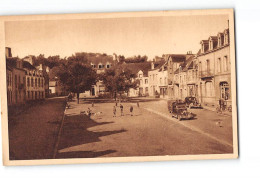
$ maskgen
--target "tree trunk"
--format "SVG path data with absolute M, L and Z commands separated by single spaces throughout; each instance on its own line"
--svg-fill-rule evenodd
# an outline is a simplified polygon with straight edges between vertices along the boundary
M 77 102 L 79 105 L 79 94 L 81 93 L 77 92 Z
M 117 99 L 117 92 L 115 90 L 114 94 L 115 102 Z

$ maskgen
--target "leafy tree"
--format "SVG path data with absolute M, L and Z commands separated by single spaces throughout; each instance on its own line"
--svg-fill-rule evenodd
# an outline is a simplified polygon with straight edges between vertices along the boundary
M 119 93 L 121 98 L 122 93 L 128 93 L 131 87 L 132 88 L 137 89 L 138 82 L 133 79 L 137 76 L 136 75 L 132 73 L 129 69 L 125 69 L 121 67 L 123 66 L 118 66 L 115 68 L 107 69 L 105 73 L 101 76 L 101 79 L 106 88 L 106 90 L 110 92 L 113 97 L 114 95 L 115 101 L 117 97 L 117 93 L 118 95 Z
M 91 90 L 92 84 L 93 86 L 96 82 L 96 73 L 91 67 L 89 64 L 83 64 L 81 61 L 81 57 L 79 56 L 72 56 L 71 58 L 70 56 L 68 62 L 59 66 L 59 71 L 58 69 L 57 75 L 60 81 L 68 91 L 72 92 L 77 94 L 77 99 L 79 104 L 79 94 L 85 91 L 90 90 Z

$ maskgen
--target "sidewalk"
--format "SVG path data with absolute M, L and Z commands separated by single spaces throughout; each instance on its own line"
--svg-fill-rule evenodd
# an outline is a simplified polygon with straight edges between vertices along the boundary
M 216 111 L 216 108 L 215 107 L 203 106 L 204 109 L 218 113 Z M 222 113 L 218 115 L 225 115 L 232 116 L 232 112 L 226 111 L 222 111 Z
M 167 101 L 163 100 L 155 102 L 144 102 L 140 104 L 140 107 L 150 111 L 156 114 L 158 114 L 165 117 L 166 118 L 170 119 L 187 127 L 204 133 L 207 135 L 213 136 L 222 141 L 230 146 L 234 145 L 233 144 L 232 121 L 232 116 L 228 115 L 219 114 L 214 111 L 206 109 L 187 109 L 191 112 L 197 115 L 195 119 L 193 120 L 185 120 L 179 121 L 171 116 L 171 115 L 168 111 L 167 105 Z

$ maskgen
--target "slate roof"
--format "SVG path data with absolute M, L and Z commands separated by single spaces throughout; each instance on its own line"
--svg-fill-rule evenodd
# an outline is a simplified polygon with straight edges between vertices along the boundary
M 168 54 L 168 56 L 167 60 L 169 60 L 171 58 L 173 62 L 184 62 L 186 59 L 186 55 L 184 54 Z
M 142 63 L 125 63 L 121 65 L 124 68 L 129 69 L 133 74 L 137 74 L 141 69 L 143 71 L 143 75 L 146 76 L 148 76 L 148 72 L 151 68 L 151 62 L 144 62 Z
M 23 68 L 25 68 L 29 70 L 36 70 L 36 68 L 28 62 L 27 61 L 23 61 Z

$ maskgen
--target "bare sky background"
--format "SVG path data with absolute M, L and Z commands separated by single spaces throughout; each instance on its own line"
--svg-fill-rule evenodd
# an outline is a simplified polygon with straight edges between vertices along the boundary
M 190 51 L 196 54 L 200 47 L 200 41 L 206 39 L 212 35 L 217 35 L 218 32 L 223 32 L 228 26 L 228 16 L 224 15 L 210 16 L 185 16 L 163 17 L 144 17 L 124 18 L 102 19 L 63 20 L 33 21 L 5 22 L 6 44 L 7 47 L 11 47 L 13 56 L 23 57 L 27 55 L 36 55 L 43 54 L 47 57 L 51 55 L 59 55 L 62 57 L 69 56 L 77 52 L 91 52 L 106 53 L 111 55 L 114 53 L 127 57 L 135 55 L 147 55 L 150 60 L 156 55 L 161 56 L 162 54 L 183 53 Z

